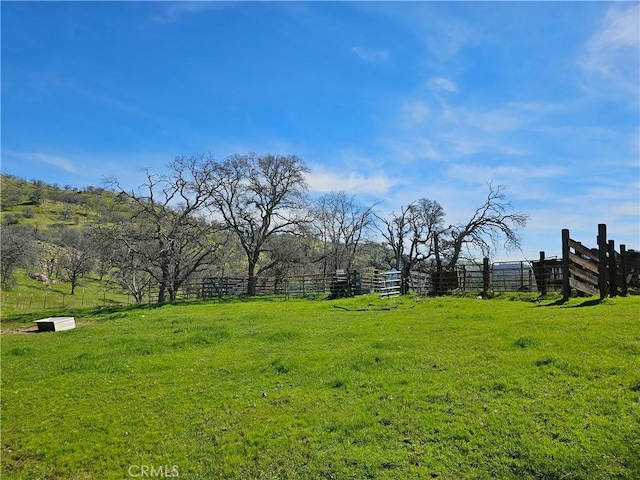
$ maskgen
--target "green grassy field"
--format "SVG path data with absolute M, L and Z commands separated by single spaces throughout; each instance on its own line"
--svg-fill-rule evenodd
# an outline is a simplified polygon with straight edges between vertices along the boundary
M 0 299 L 3 317 L 20 314 L 27 314 L 34 311 L 45 312 L 49 309 L 62 309 L 118 305 L 125 306 L 134 303 L 134 300 L 115 285 L 102 281 L 95 277 L 83 278 L 81 279 L 74 295 L 70 295 L 71 287 L 69 283 L 55 283 L 46 288 L 41 282 L 29 278 L 24 271 L 18 271 L 16 275 L 17 279 L 17 285 L 0 290 Z
M 224 478 L 286 478 L 591 479 L 640 479 L 640 297 L 609 299 L 602 303 L 575 298 L 566 304 L 448 297 L 383 301 L 371 296 L 345 300 L 242 301 L 165 306 L 75 317 L 80 328 L 65 332 L 34 334 L 17 331 L 31 325 L 23 320 L 2 322 L 2 479 L 114 479 L 161 477 L 193 479 Z

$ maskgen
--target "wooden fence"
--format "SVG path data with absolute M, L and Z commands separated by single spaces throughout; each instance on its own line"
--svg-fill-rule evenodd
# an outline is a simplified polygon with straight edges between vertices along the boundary
M 541 295 L 545 295 L 550 291 L 561 291 L 563 287 L 562 264 L 562 258 L 552 257 L 547 259 L 545 252 L 541 250 L 539 260 L 531 262 L 538 291 Z
M 545 252 L 540 252 L 540 259 L 532 261 L 498 262 L 491 263 L 487 257 L 480 263 L 459 265 L 453 270 L 434 269 L 420 272 L 412 271 L 408 282 L 410 291 L 420 294 L 455 292 L 485 294 L 491 292 L 536 292 L 544 295 L 551 291 L 561 291 L 567 299 L 573 288 L 582 294 L 607 296 L 626 295 L 630 278 L 640 270 L 640 252 L 627 252 L 624 245 L 620 245 L 620 252 L 615 251 L 614 242 L 606 239 L 606 225 L 599 225 L 599 248 L 591 249 L 570 238 L 569 230 L 563 230 L 563 257 L 545 258 Z M 256 296 L 279 295 L 286 297 L 328 295 L 332 297 L 349 296 L 375 292 L 386 299 L 400 294 L 400 271 L 380 271 L 369 268 L 361 272 L 340 270 L 334 273 L 301 275 L 282 277 L 260 277 L 256 279 Z M 178 295 L 179 299 L 187 300 L 191 298 L 211 298 L 227 296 L 246 295 L 248 286 L 248 277 L 205 278 L 199 283 L 182 289 L 192 293 Z M 627 266 L 628 259 L 637 257 L 637 265 L 634 269 Z
M 620 252 L 615 251 L 615 242 L 607 239 L 607 229 L 605 224 L 598 224 L 597 248 L 587 248 L 581 242 L 571 239 L 569 229 L 562 229 L 562 263 L 563 297 L 566 301 L 570 296 L 573 289 L 582 294 L 591 295 L 599 295 L 602 300 L 607 296 L 627 295 L 628 291 L 629 269 L 627 265 L 627 254 L 625 245 L 620 245 Z
M 622 244 L 616 252 L 614 240 L 607 240 L 606 225 L 598 225 L 597 248 L 590 248 L 571 238 L 569 230 L 562 230 L 562 258 L 545 258 L 545 252 L 540 252 L 540 260 L 490 263 L 488 257 L 480 264 L 463 264 L 450 271 L 438 269 L 411 273 L 408 284 L 410 291 L 420 294 L 444 293 L 454 291 L 466 293 L 483 294 L 490 292 L 538 292 L 543 295 L 550 291 L 562 291 L 566 300 L 574 290 L 580 294 L 606 296 L 626 295 L 630 287 L 638 290 L 640 286 L 640 252 L 629 250 Z M 400 294 L 400 273 L 396 271 L 385 272 L 369 268 L 362 271 L 339 271 L 331 273 L 275 277 L 260 276 L 255 279 L 257 296 L 308 297 L 328 295 L 332 297 L 349 296 L 376 292 L 382 297 L 390 297 Z M 104 292 L 103 298 L 95 305 L 85 302 L 84 295 L 67 295 L 53 291 L 40 298 L 3 291 L 0 304 L 15 310 L 45 309 L 84 306 L 128 305 L 134 301 L 127 293 L 114 291 Z M 176 294 L 176 300 L 185 301 L 247 295 L 249 277 L 211 277 L 185 283 Z M 150 285 L 144 296 L 144 303 L 153 303 L 157 299 L 158 287 Z

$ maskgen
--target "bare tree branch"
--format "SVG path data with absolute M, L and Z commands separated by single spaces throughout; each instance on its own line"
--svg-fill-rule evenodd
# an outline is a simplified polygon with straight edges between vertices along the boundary
M 263 251 L 265 243 L 271 236 L 281 233 L 293 233 L 304 220 L 302 214 L 306 206 L 306 194 L 307 186 L 304 175 L 309 170 L 303 160 L 294 155 L 265 155 L 259 156 L 254 153 L 243 155 L 232 155 L 223 162 L 217 162 L 212 159 L 205 165 L 210 175 L 204 183 L 208 196 L 207 204 L 213 213 L 219 215 L 224 225 L 237 236 L 247 257 L 249 282 L 248 294 L 254 294 L 256 266 Z
M 200 212 L 208 198 L 208 192 L 204 190 L 205 182 L 209 180 L 211 173 L 206 167 L 206 158 L 203 154 L 189 157 L 178 157 L 168 165 L 171 170 L 171 175 L 155 175 L 147 171 L 147 182 L 140 186 L 137 191 L 125 192 L 116 179 L 111 179 L 107 182 L 125 195 L 134 207 L 134 213 L 130 221 L 125 224 L 115 225 L 110 230 L 117 240 L 125 246 L 127 254 L 121 260 L 132 259 L 159 284 L 158 302 L 163 303 L 167 292 L 172 302 L 181 285 L 194 273 L 210 265 L 213 260 L 213 254 L 219 245 L 215 236 L 215 229 L 211 222 L 201 216 Z
M 394 253 L 395 261 L 394 267 L 401 272 L 402 285 L 401 287 L 402 293 L 407 293 L 409 285 L 408 283 L 411 270 L 421 262 L 425 261 L 434 255 L 436 246 L 435 241 L 436 234 L 441 228 L 441 224 L 444 218 L 444 211 L 438 202 L 422 198 L 406 207 L 402 207 L 399 214 L 393 213 L 390 219 L 378 217 L 384 227 L 380 232 L 387 243 Z
M 508 250 L 520 248 L 520 241 L 519 230 L 525 227 L 529 219 L 529 215 L 519 212 L 512 212 L 512 205 L 507 201 L 504 193 L 505 187 L 501 185 L 496 187 L 489 183 L 489 191 L 483 204 L 476 209 L 469 221 L 464 224 L 449 227 L 447 231 L 443 232 L 443 238 L 447 233 L 450 238 L 444 241 L 445 254 L 448 258 L 447 269 L 453 269 L 463 254 L 465 249 L 474 248 L 480 249 L 484 256 L 489 256 L 498 246 L 502 239 L 502 247 Z

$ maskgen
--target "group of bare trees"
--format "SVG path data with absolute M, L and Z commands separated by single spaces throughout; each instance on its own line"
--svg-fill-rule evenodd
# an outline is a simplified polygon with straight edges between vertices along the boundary
M 109 185 L 130 200 L 135 214 L 125 223 L 107 222 L 101 229 L 101 235 L 113 242 L 120 254 L 115 261 L 121 271 L 128 272 L 129 283 L 133 283 L 133 274 L 142 271 L 159 286 L 158 302 L 163 302 L 167 294 L 174 301 L 176 292 L 187 279 L 219 262 L 234 237 L 245 255 L 249 282 L 248 294 L 255 294 L 255 277 L 271 267 L 270 263 L 258 267 L 261 256 L 268 248 L 267 244 L 273 236 L 298 233 L 306 220 L 306 185 L 304 177 L 308 167 L 296 156 L 258 155 L 252 153 L 247 155 L 234 155 L 221 162 L 204 155 L 178 158 L 169 165 L 171 174 L 165 175 L 147 174 L 147 182 L 134 191 L 124 191 L 117 179 L 108 180 Z
M 127 191 L 116 177 L 106 183 L 127 206 L 127 213 L 107 212 L 89 234 L 75 230 L 65 233 L 67 276 L 74 290 L 78 278 L 89 268 L 89 256 L 140 302 L 150 283 L 158 287 L 158 301 L 175 300 L 177 291 L 190 278 L 216 270 L 223 271 L 232 258 L 243 257 L 250 295 L 255 293 L 256 278 L 268 272 L 282 274 L 297 266 L 326 273 L 341 269 L 352 270 L 365 255 L 377 268 L 395 268 L 402 273 L 404 292 L 408 288 L 407 279 L 411 270 L 430 267 L 451 268 L 466 254 L 466 249 L 479 249 L 486 255 L 503 238 L 507 247 L 519 247 L 518 231 L 527 223 L 527 215 L 512 211 L 502 188 L 489 185 L 489 191 L 483 203 L 465 224 L 444 226 L 445 212 L 437 201 L 422 198 L 384 217 L 377 209 L 380 204 L 363 205 L 355 197 L 340 191 L 328 193 L 311 202 L 307 194 L 306 175 L 310 172 L 304 161 L 295 155 L 233 155 L 221 161 L 205 154 L 177 158 L 169 164 L 168 174 L 160 175 L 147 171 L 146 183 Z M 3 237 L 3 257 L 11 251 Z
M 408 291 L 408 282 L 410 271 L 421 265 L 430 265 L 436 269 L 453 270 L 458 262 L 463 258 L 469 260 L 473 259 L 473 254 L 479 250 L 483 256 L 489 256 L 502 240 L 504 249 L 520 248 L 519 230 L 525 227 L 529 216 L 520 212 L 513 212 L 504 192 L 504 186 L 495 187 L 489 183 L 489 191 L 481 206 L 477 208 L 469 220 L 463 224 L 444 226 L 445 211 L 438 202 L 423 198 L 414 202 L 385 218 L 378 216 L 381 235 L 393 253 L 394 268 L 401 272 L 401 289 L 404 294 Z

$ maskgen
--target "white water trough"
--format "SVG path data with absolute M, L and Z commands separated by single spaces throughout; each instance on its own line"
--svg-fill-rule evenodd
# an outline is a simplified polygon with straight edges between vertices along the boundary
M 34 321 L 38 327 L 38 331 L 41 332 L 54 331 L 52 332 L 74 329 L 75 327 L 75 317 L 50 317 Z

